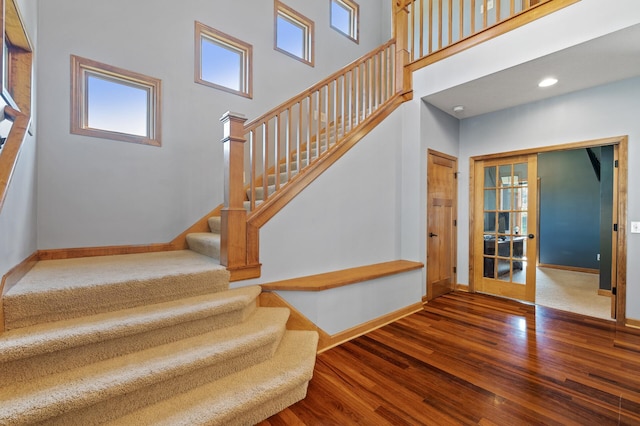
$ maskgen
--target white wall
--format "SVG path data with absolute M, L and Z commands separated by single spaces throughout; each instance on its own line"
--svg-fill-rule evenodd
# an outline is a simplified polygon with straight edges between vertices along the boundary
M 36 243 L 36 136 L 27 136 L 20 153 L 17 165 L 5 201 L 3 208 L 0 212 L 0 277 L 35 252 L 37 248 Z M 38 18 L 37 9 L 34 2 L 26 0 L 21 0 L 16 3 L 22 16 L 27 33 L 31 41 L 33 47 L 37 52 L 37 22 Z M 35 98 L 32 102 L 32 110 L 35 111 L 36 107 Z M 32 91 L 36 90 L 35 82 L 33 82 Z
M 292 0 L 284 2 L 315 22 L 316 40 L 315 67 L 311 67 L 273 50 L 273 1 L 242 0 L 234 1 L 189 0 L 178 4 L 167 0 L 114 0 L 110 2 L 60 0 L 40 2 L 38 83 L 39 87 L 38 156 L 38 249 L 168 242 L 222 201 L 222 127 L 218 120 L 226 110 L 241 112 L 251 119 L 284 101 L 339 68 L 388 40 L 390 10 L 384 17 L 386 0 L 361 2 L 360 44 L 356 44 L 329 27 L 329 2 Z M 162 79 L 163 101 L 163 143 L 161 148 L 73 135 L 69 131 L 70 54 L 77 55 Z M 250 100 L 194 83 L 194 24 L 196 20 L 252 44 L 254 57 L 254 99 Z
M 400 256 L 401 206 L 398 201 L 400 180 L 399 162 L 403 113 L 400 108 L 393 113 L 293 200 L 260 230 L 260 259 L 263 265 L 261 278 L 235 285 L 258 284 L 400 259 L 424 261 L 416 257 L 408 258 Z M 280 292 L 281 296 L 326 331 L 333 334 L 415 303 L 420 303 L 423 285 L 421 270 L 406 273 L 342 288 L 319 292 Z
M 640 122 L 637 115 L 640 110 L 640 77 L 626 80 L 472 118 L 462 120 L 460 134 L 460 157 L 459 168 L 468 175 L 470 157 L 479 155 L 563 144 L 624 135 L 629 135 L 629 165 L 628 220 L 640 221 L 640 195 L 634 185 L 640 181 L 640 170 L 633 165 L 640 163 Z M 627 318 L 640 319 L 640 265 L 634 260 L 640 258 L 640 235 L 627 233 Z M 468 179 L 459 179 L 459 254 L 458 259 L 459 283 L 468 283 L 469 188 Z
M 414 259 L 426 264 L 427 188 L 427 153 L 429 149 L 456 157 L 458 157 L 459 123 L 457 119 L 426 103 L 417 97 L 403 106 L 403 135 L 401 157 L 403 162 L 399 168 L 401 183 L 398 190 L 401 195 L 401 257 L 407 259 Z M 426 269 L 423 269 L 422 285 L 422 295 L 426 295 Z

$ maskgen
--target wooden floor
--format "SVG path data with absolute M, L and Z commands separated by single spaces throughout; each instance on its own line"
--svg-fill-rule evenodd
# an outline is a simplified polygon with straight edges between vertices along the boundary
M 330 350 L 318 356 L 314 377 L 310 383 L 307 398 L 265 421 L 261 425 L 482 425 L 640 425 L 640 336 L 617 330 L 610 322 L 478 294 L 454 293 L 429 302 L 422 311 Z

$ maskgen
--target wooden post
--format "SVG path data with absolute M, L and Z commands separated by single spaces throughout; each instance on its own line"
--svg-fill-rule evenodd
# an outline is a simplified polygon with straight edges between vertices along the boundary
M 413 0 L 396 0 L 395 4 L 396 8 L 395 13 L 395 29 L 396 51 L 396 74 L 395 79 L 396 83 L 396 92 L 407 92 L 410 88 L 408 73 L 405 77 L 405 66 L 409 63 L 410 57 L 408 47 L 409 33 L 409 13 L 408 9 Z
M 244 207 L 245 196 L 244 191 L 244 144 L 246 140 L 244 136 L 244 124 L 247 119 L 239 113 L 226 112 L 220 120 L 224 127 L 224 137 L 221 141 L 224 145 L 224 207 L 221 213 L 221 235 L 220 264 L 230 269 L 234 269 L 246 266 L 247 262 L 247 213 Z

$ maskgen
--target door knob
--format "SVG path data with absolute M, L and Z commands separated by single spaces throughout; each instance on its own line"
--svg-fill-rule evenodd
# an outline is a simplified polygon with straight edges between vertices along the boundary
M 528 238 L 531 239 L 535 238 L 534 234 L 530 234 L 529 233 Z
M 429 233 L 429 237 L 437 237 L 438 235 L 431 232 Z

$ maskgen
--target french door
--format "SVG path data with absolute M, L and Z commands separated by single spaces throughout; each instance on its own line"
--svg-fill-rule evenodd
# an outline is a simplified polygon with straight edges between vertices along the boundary
M 481 161 L 476 162 L 474 180 L 475 188 L 473 232 L 474 256 L 474 283 L 475 291 L 531 302 L 535 302 L 535 282 L 537 251 L 537 154 Z

